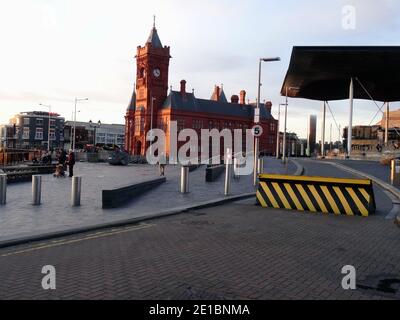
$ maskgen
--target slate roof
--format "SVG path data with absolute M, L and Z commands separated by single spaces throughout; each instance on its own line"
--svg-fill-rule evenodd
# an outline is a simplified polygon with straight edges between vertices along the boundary
M 223 88 L 220 89 L 219 97 L 219 101 L 227 103 L 228 101 L 225 94 L 223 90 Z M 215 91 L 214 91 L 210 99 L 215 101 L 217 100 L 216 93 Z
M 254 114 L 254 105 L 249 105 L 235 104 L 223 101 L 216 101 L 196 98 L 193 93 L 186 93 L 184 98 L 179 91 L 171 91 L 164 103 L 161 109 L 170 109 L 192 112 L 199 112 L 245 118 L 253 120 Z M 274 118 L 273 117 L 263 104 L 260 104 L 260 115 L 263 120 Z
M 135 111 L 136 109 L 136 91 L 134 88 L 131 100 L 127 108 L 127 111 Z
M 153 27 L 147 40 L 146 43 L 150 43 L 153 48 L 161 48 L 163 47 L 157 32 L 157 29 L 154 27 Z

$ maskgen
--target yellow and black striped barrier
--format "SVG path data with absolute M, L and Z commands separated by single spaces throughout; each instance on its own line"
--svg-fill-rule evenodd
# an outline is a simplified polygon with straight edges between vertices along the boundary
M 339 214 L 367 216 L 375 212 L 376 208 L 372 183 L 372 180 L 360 179 L 351 179 L 320 177 L 280 175 L 268 174 L 259 174 L 259 186 L 256 194 L 258 203 L 263 207 L 291 209 L 296 210 Z

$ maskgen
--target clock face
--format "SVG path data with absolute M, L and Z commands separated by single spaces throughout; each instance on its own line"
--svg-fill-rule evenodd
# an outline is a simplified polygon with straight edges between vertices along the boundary
M 153 75 L 157 78 L 161 75 L 161 71 L 157 68 L 153 70 Z

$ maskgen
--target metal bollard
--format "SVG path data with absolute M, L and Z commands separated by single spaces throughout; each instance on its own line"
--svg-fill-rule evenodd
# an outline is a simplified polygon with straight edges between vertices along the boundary
M 35 205 L 40 205 L 41 203 L 41 190 L 42 176 L 38 175 L 33 175 L 32 178 L 32 204 Z
M 224 193 L 225 195 L 229 195 L 230 191 L 231 177 L 231 168 L 232 156 L 230 152 L 230 151 L 229 147 L 227 150 L 226 163 L 225 183 L 225 188 Z
M 189 193 L 189 166 L 182 166 L 181 171 L 181 193 Z
M 400 160 L 398 159 L 393 159 L 391 162 L 391 184 L 394 186 L 400 186 Z
M 81 186 L 82 178 L 83 177 L 73 176 L 72 180 L 71 197 L 71 206 L 80 206 L 81 202 Z
M 5 174 L 0 174 L 0 205 L 4 205 L 6 204 L 6 200 L 7 182 L 7 175 Z
M 259 174 L 262 174 L 263 172 L 264 164 L 264 160 L 263 158 L 259 158 L 258 161 L 257 167 L 258 166 L 257 170 Z
M 233 175 L 234 179 L 239 179 L 240 175 L 239 177 L 239 165 L 238 158 L 234 158 L 233 163 Z

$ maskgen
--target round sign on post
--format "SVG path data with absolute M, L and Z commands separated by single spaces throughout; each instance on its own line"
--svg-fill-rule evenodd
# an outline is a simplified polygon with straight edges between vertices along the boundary
M 263 133 L 263 129 L 261 125 L 255 125 L 254 127 L 253 125 L 252 132 L 253 136 L 258 137 L 260 137 L 262 134 Z

